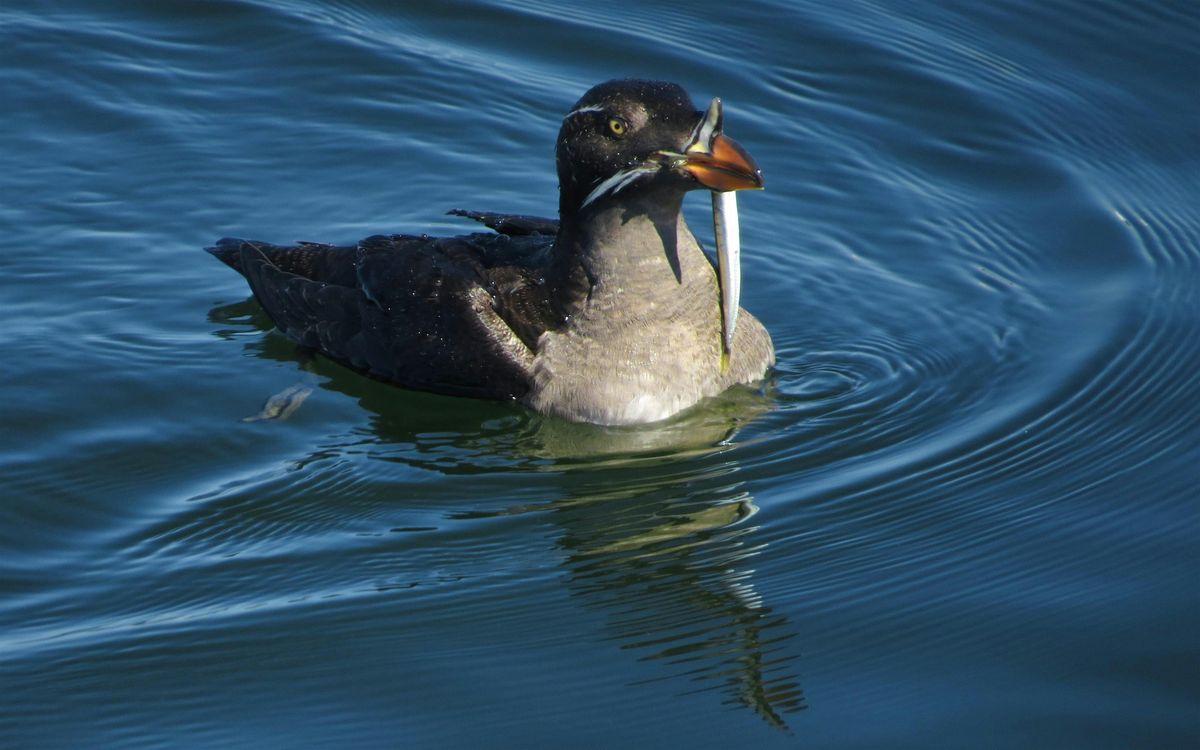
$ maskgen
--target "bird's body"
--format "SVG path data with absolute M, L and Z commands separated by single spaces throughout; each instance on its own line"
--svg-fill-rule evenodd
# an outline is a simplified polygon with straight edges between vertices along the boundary
M 445 238 L 397 235 L 369 237 L 351 248 L 312 244 L 285 247 L 228 238 L 209 250 L 246 277 L 258 301 L 281 331 L 297 342 L 373 376 L 405 387 L 463 396 L 520 400 L 539 412 L 597 424 L 633 424 L 662 420 L 733 385 L 760 380 L 775 360 L 770 338 L 760 323 L 743 310 L 728 351 L 723 343 L 721 295 L 716 272 L 679 213 L 685 191 L 697 186 L 679 175 L 685 150 L 705 123 L 677 86 L 622 81 L 595 87 L 566 118 L 559 141 L 560 221 L 519 216 L 457 212 L 482 221 L 498 231 Z M 667 144 L 637 151 L 632 157 L 608 159 L 606 137 L 618 145 L 657 125 L 675 136 Z M 692 168 L 698 173 L 714 161 L 705 142 L 707 163 Z M 747 156 L 736 168 L 746 173 L 753 167 Z M 719 109 L 716 129 L 703 137 L 719 139 Z M 591 132 L 608 126 L 608 136 Z

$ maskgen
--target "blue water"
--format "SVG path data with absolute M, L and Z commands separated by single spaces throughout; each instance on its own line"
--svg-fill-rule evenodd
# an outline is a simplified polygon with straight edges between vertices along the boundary
M 504 2 L 15 0 L 0 8 L 0 223 L 6 243 L 0 262 L 0 748 L 461 747 L 1179 748 L 1200 746 L 1200 157 L 1200 6 L 1189 2 L 615 2 L 577 6 L 551 0 Z M 741 197 L 745 304 L 773 333 L 780 363 L 764 393 L 735 392 L 660 426 L 620 430 L 564 424 L 504 405 L 400 391 L 310 356 L 274 332 L 239 278 L 200 250 L 220 236 L 349 242 L 376 232 L 467 232 L 450 208 L 553 215 L 557 194 L 551 149 L 561 116 L 590 85 L 621 74 L 678 81 L 700 102 L 723 97 L 727 129 L 763 167 L 768 190 Z M 243 422 L 272 395 L 300 383 L 314 392 L 287 421 Z M 706 198 L 689 200 L 690 224 L 706 235 Z

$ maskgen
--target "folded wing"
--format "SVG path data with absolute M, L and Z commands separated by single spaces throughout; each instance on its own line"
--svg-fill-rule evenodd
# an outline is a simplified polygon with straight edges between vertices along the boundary
M 540 274 L 554 237 L 532 233 L 515 236 L 482 234 L 444 238 L 397 235 L 370 237 L 351 247 L 304 243 L 288 246 L 225 238 L 209 251 L 245 276 L 258 302 L 276 325 L 289 338 L 370 375 L 410 388 L 448 394 L 492 398 L 519 398 L 527 393 L 536 338 L 554 322 Z

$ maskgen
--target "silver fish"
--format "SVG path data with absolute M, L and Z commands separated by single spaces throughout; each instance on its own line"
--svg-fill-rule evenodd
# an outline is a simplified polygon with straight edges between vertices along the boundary
M 281 421 L 286 419 L 297 410 L 314 390 L 310 387 L 301 383 L 292 386 L 272 396 L 268 399 L 259 413 L 242 419 L 243 422 L 272 421 Z
M 740 229 L 738 217 L 736 191 L 719 192 L 713 191 L 712 196 L 714 231 L 716 241 L 721 297 L 724 348 L 726 354 L 730 353 L 739 310 L 741 278 L 740 259 Z

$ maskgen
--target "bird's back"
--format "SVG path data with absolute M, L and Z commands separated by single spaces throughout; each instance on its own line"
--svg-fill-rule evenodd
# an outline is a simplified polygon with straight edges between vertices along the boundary
M 208 251 L 246 277 L 257 300 L 278 328 L 291 339 L 372 376 L 410 388 L 486 398 L 522 398 L 529 389 L 533 352 L 538 336 L 555 323 L 542 274 L 554 236 L 518 230 L 513 234 L 478 234 L 444 238 L 398 235 L 368 237 L 353 247 L 306 243 L 288 246 L 226 238 Z

